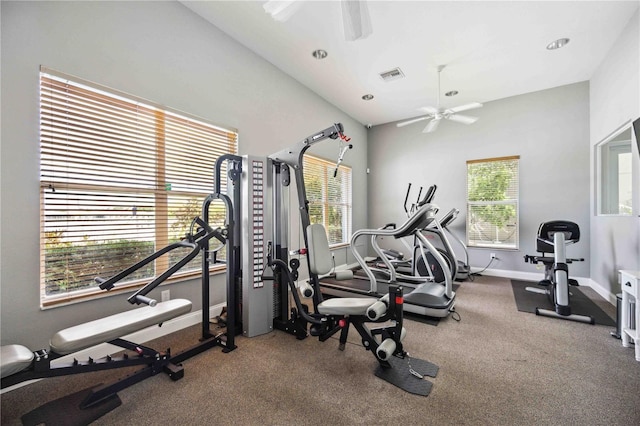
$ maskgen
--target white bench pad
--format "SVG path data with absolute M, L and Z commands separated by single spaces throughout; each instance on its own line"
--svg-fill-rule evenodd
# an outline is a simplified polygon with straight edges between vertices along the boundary
M 185 299 L 174 299 L 164 302 L 160 302 L 154 307 L 146 306 L 117 314 L 68 328 L 58 332 L 50 339 L 50 347 L 53 352 L 64 355 L 119 338 L 147 327 L 159 324 L 176 317 L 190 312 L 192 305 L 190 301 Z
M 333 298 L 321 302 L 318 306 L 318 313 L 325 315 L 358 315 L 365 316 L 368 308 L 375 303 L 378 299 L 366 298 Z
M 8 345 L 0 347 L 0 373 L 1 379 L 21 371 L 29 367 L 34 357 L 34 355 L 32 351 L 25 347 L 20 345 Z

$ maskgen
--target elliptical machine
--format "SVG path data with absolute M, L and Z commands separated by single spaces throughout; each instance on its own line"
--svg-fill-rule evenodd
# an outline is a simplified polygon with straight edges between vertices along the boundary
M 542 255 L 525 255 L 525 262 L 537 264 L 542 262 L 545 266 L 544 279 L 538 283 L 547 289 L 541 289 L 533 287 L 526 287 L 526 291 L 547 295 L 554 305 L 555 310 L 536 308 L 536 314 L 550 317 L 595 324 L 594 319 L 589 316 L 573 314 L 571 310 L 569 285 L 578 286 L 578 281 L 568 278 L 568 264 L 578 261 L 584 261 L 584 258 L 576 259 L 566 258 L 565 246 L 578 242 L 580 237 L 580 231 L 577 224 L 569 221 L 549 221 L 541 224 L 538 229 L 536 249 Z M 545 256 L 546 253 L 553 254 L 553 257 Z
M 405 257 L 405 254 L 397 250 L 380 247 L 375 235 L 371 237 L 371 246 L 378 255 L 378 263 L 371 269 L 382 277 L 386 277 L 393 281 L 398 280 L 415 284 L 429 281 L 444 282 L 442 267 L 437 263 L 432 255 L 421 246 L 419 241 L 414 235 L 411 246 L 403 237 L 400 240 L 412 257 Z M 409 219 L 423 206 L 431 203 L 437 189 L 437 185 L 432 185 L 427 189 L 423 198 L 421 199 L 423 188 L 420 187 L 416 201 L 408 207 L 412 184 L 409 183 L 404 202 L 404 211 Z M 390 223 L 379 229 L 385 230 L 397 228 L 395 223 Z M 451 271 L 452 266 L 448 254 L 441 252 Z M 390 271 L 382 257 L 394 267 L 395 271 Z M 435 205 L 432 210 L 437 213 L 438 209 Z M 421 264 L 420 274 L 416 267 Z M 426 268 L 424 264 L 429 264 L 431 268 Z
M 384 255 L 396 270 L 391 274 L 393 282 L 396 278 L 401 281 L 411 283 L 433 282 L 442 283 L 446 282 L 445 269 L 433 253 L 423 245 L 415 235 L 411 245 L 404 239 L 400 240 L 411 256 L 407 257 L 401 252 L 391 249 L 380 248 L 377 241 L 377 236 L 372 236 L 371 245 L 380 258 Z M 443 224 L 439 221 L 432 221 L 429 226 L 422 229 L 423 235 L 437 245 L 431 249 L 435 249 L 445 262 L 452 279 L 456 279 L 458 272 L 458 263 L 452 248 L 445 234 L 446 230 Z M 421 199 L 423 188 L 420 187 L 416 201 L 408 206 L 412 186 L 409 182 L 404 202 L 404 209 L 409 219 L 418 209 L 427 204 L 431 204 L 437 189 L 436 185 L 429 186 Z M 375 270 L 380 274 L 389 274 L 388 269 L 381 258 Z M 395 229 L 395 224 L 391 223 L 380 229 Z M 452 219 L 448 213 L 443 219 L 450 223 Z M 433 205 L 434 214 L 438 212 L 438 207 Z

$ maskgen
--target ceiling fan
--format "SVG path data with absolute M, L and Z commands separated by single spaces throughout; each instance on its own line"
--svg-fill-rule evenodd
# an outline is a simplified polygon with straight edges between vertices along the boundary
M 422 133 L 428 133 L 436 130 L 441 120 L 445 119 L 465 124 L 471 124 L 477 121 L 477 117 L 463 115 L 457 114 L 460 112 L 481 107 L 484 106 L 480 103 L 474 102 L 451 108 L 447 108 L 445 109 L 440 107 L 440 77 L 441 71 L 445 68 L 444 64 L 437 67 L 438 73 L 438 84 L 437 107 L 424 107 L 419 109 L 428 115 L 397 123 L 397 127 L 401 127 L 425 120 L 431 120 L 424 129 Z
M 343 23 L 345 37 L 347 41 L 353 41 L 366 38 L 372 33 L 372 26 L 367 4 L 366 0 L 341 0 Z M 279 22 L 285 22 L 306 2 L 302 0 L 269 0 L 263 4 L 264 10 L 275 20 Z

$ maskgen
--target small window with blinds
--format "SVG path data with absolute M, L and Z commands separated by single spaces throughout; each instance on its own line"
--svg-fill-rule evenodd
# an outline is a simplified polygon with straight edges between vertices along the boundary
M 351 236 L 352 210 L 352 188 L 351 179 L 352 171 L 350 167 L 341 165 L 335 174 L 336 163 L 305 154 L 303 165 L 305 185 L 307 195 L 310 220 L 311 224 L 321 224 L 326 228 L 329 245 L 335 245 L 348 243 Z
M 127 95 L 43 68 L 40 74 L 40 128 L 41 246 L 41 300 L 43 307 L 90 296 L 100 292 L 94 277 L 110 277 L 169 244 L 181 239 L 189 232 L 193 219 L 201 214 L 202 201 L 213 189 L 212 177 L 215 161 L 220 155 L 237 152 L 237 133 Z M 141 285 L 174 264 L 186 254 L 175 249 L 120 283 L 120 287 Z M 212 224 L 224 221 L 224 205 L 213 203 L 209 213 Z M 179 271 L 183 277 L 200 274 L 200 256 Z
M 505 157 L 467 161 L 467 246 L 472 247 L 479 247 L 511 249 L 517 249 L 519 244 L 518 220 L 519 216 L 519 156 Z

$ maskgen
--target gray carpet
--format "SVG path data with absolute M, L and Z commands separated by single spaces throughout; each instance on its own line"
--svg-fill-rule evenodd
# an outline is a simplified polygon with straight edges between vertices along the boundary
M 515 280 L 511 280 L 512 287 L 515 299 L 517 309 L 522 312 L 535 313 L 537 308 L 542 309 L 554 310 L 554 306 L 547 295 L 527 291 L 525 287 L 531 287 L 541 289 L 545 289 L 545 287 L 540 286 L 535 282 Z M 581 290 L 582 287 L 570 286 L 570 300 L 571 312 L 574 314 L 590 316 L 594 319 L 596 324 L 611 327 L 616 327 L 615 319 L 606 314 L 593 300 L 585 295 Z
M 358 334 L 352 331 L 345 351 L 339 351 L 337 338 L 322 343 L 311 337 L 301 341 L 279 331 L 252 338 L 238 337 L 236 350 L 225 354 L 216 348 L 185 361 L 185 378 L 175 382 L 162 373 L 119 392 L 122 405 L 96 421 L 94 425 L 208 425 L 212 424 L 265 425 L 623 425 L 640 424 L 640 363 L 636 362 L 632 348 L 623 348 L 619 340 L 612 338 L 606 328 L 524 314 L 516 310 L 509 279 L 482 276 L 463 284 L 456 307 L 462 319 L 459 323 L 447 317 L 436 327 L 406 320 L 407 335 L 402 345 L 412 356 L 432 362 L 440 368 L 436 378 L 427 378 L 433 385 L 428 397 L 411 395 L 375 376 L 376 362 L 371 354 L 363 349 Z M 19 425 L 21 415 L 55 398 L 81 390 L 92 384 L 109 381 L 127 373 L 114 371 L 47 379 L 1 395 L 1 425 Z M 164 350 L 168 345 L 174 353 L 194 343 L 199 334 L 197 325 L 147 344 Z M 603 305 L 602 310 L 615 317 L 615 306 Z

